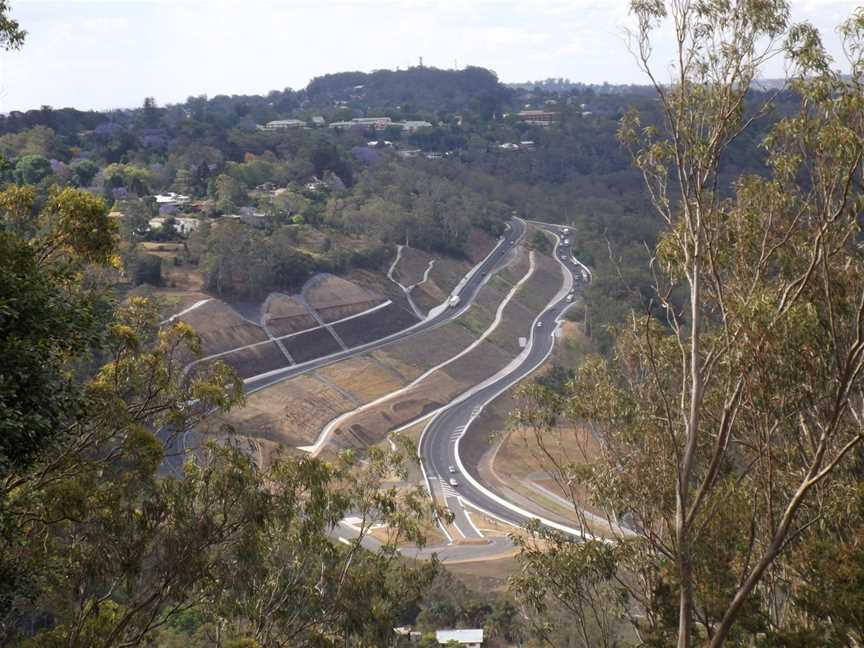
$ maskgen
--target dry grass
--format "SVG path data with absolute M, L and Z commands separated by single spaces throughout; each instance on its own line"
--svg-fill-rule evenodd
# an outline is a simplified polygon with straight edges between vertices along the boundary
M 379 349 L 368 354 L 377 362 L 382 364 L 402 378 L 405 383 L 412 381 L 422 374 L 422 370 L 416 367 L 400 361 L 395 356 L 389 356 L 383 351 Z
M 530 282 L 531 290 L 526 290 L 527 284 L 516 294 L 516 300 L 537 314 L 545 307 L 561 288 L 564 277 L 562 268 L 555 260 L 548 256 L 535 253 L 535 271 Z
M 453 574 L 467 586 L 475 591 L 494 592 L 506 592 L 508 578 L 517 572 L 519 566 L 514 556 L 517 550 L 513 549 L 499 557 L 468 561 L 451 561 L 446 564 L 446 569 Z
M 321 317 L 324 321 L 329 322 L 361 312 L 385 301 L 382 296 L 357 284 L 329 274 L 319 274 L 309 280 L 303 289 L 303 294 L 310 305 Z
M 194 328 L 201 338 L 203 355 L 208 355 L 230 350 L 242 346 L 268 340 L 267 336 L 261 327 L 245 319 L 233 308 L 220 300 L 214 299 L 180 318 Z
M 465 387 L 442 372 L 437 372 L 419 384 L 409 389 L 404 393 L 390 398 L 376 406 L 351 416 L 335 429 L 330 442 L 339 448 L 354 447 L 367 447 L 383 440 L 389 431 L 407 423 L 439 407 L 448 401 Z
M 306 445 L 314 442 L 323 426 L 341 413 L 353 407 L 353 403 L 336 390 L 324 384 L 312 376 L 303 375 L 275 384 L 249 396 L 245 405 L 221 417 L 212 417 L 233 426 L 246 435 L 290 446 Z
M 412 247 L 405 246 L 402 250 L 401 258 L 394 271 L 394 278 L 405 287 L 410 286 L 418 283 L 422 281 L 429 263 L 434 257 L 426 252 Z
M 450 323 L 443 326 L 427 331 L 403 341 L 399 341 L 385 346 L 377 352 L 388 361 L 417 368 L 424 371 L 448 359 L 472 343 L 475 338 L 468 330 L 456 323 Z
M 368 402 L 402 387 L 406 384 L 405 378 L 365 356 L 358 356 L 320 369 L 316 372 L 330 382 L 353 395 L 359 402 Z

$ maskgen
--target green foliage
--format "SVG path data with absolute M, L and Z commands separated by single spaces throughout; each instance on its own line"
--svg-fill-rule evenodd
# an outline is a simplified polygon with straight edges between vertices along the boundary
M 52 171 L 50 161 L 41 155 L 25 155 L 19 159 L 16 164 L 14 173 L 16 181 L 22 184 L 37 184 L 50 175 Z
M 550 254 L 553 249 L 553 244 L 548 235 L 544 234 L 544 231 L 538 229 L 534 232 L 529 241 L 529 246 L 533 249 L 544 254 Z

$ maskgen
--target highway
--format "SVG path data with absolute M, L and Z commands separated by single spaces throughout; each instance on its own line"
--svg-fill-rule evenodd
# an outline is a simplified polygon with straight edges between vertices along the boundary
M 484 260 L 475 266 L 452 291 L 451 296 L 459 296 L 459 305 L 451 309 L 446 302 L 432 310 L 425 319 L 410 327 L 386 337 L 340 352 L 252 377 L 244 381 L 244 390 L 247 395 L 274 384 L 382 347 L 443 325 L 457 318 L 469 309 L 479 290 L 490 274 L 500 267 L 512 249 L 524 236 L 526 229 L 525 221 L 513 218 L 500 241 Z M 165 463 L 168 470 L 179 477 L 188 451 L 200 445 L 199 435 L 190 429 L 178 435 L 165 428 L 156 432 L 166 447 Z
M 503 375 L 499 375 L 480 385 L 431 420 L 422 434 L 418 449 L 428 487 L 436 496 L 442 497 L 455 518 L 454 524 L 462 535 L 470 539 L 482 537 L 466 513 L 466 503 L 506 523 L 521 527 L 537 516 L 507 501 L 482 485 L 476 472 L 476 466 L 467 466 L 462 462 L 459 452 L 460 442 L 473 421 L 488 403 L 536 370 L 548 357 L 552 350 L 559 321 L 565 311 L 574 303 L 567 298 L 588 276 L 589 271 L 573 259 L 570 246 L 563 244 L 562 227 L 536 223 L 559 237 L 554 256 L 562 268 L 564 281 L 561 290 L 550 305 L 534 320 L 532 332 L 525 350 Z M 539 518 L 542 523 L 559 530 L 574 534 L 578 531 L 550 520 Z M 457 485 L 451 485 L 450 479 L 455 480 Z
M 386 337 L 340 352 L 250 378 L 245 381 L 245 389 L 248 394 L 273 384 L 322 367 L 344 360 L 358 354 L 365 353 L 447 323 L 462 315 L 470 306 L 488 275 L 498 268 L 511 250 L 525 234 L 526 224 L 518 219 L 513 219 L 501 240 L 485 259 L 471 270 L 451 294 L 459 296 L 459 306 L 452 308 L 447 307 L 446 303 L 432 310 L 427 318 L 410 327 Z
M 578 530 L 535 515 L 502 498 L 481 484 L 474 466 L 464 466 L 459 453 L 459 444 L 471 424 L 487 404 L 540 367 L 552 352 L 559 322 L 563 314 L 574 302 L 567 299 L 589 276 L 589 271 L 573 258 L 570 246 L 563 244 L 562 226 L 536 222 L 532 223 L 554 234 L 557 240 L 553 256 L 562 268 L 562 287 L 551 303 L 534 320 L 526 347 L 521 354 L 502 371 L 464 393 L 429 421 L 421 437 L 418 451 L 428 487 L 432 493 L 442 497 L 453 514 L 455 527 L 469 541 L 483 539 L 468 510 L 473 512 L 476 519 L 480 511 L 507 524 L 522 527 L 533 517 L 552 528 L 578 535 Z M 424 320 L 405 330 L 361 346 L 248 379 L 245 383 L 246 393 L 252 393 L 273 384 L 381 347 L 442 325 L 457 318 L 469 308 L 487 277 L 500 267 L 510 251 L 525 235 L 525 222 L 515 218 L 500 242 L 485 259 L 472 270 L 452 292 L 460 298 L 458 307 L 450 308 L 445 304 L 434 309 Z M 512 547 L 505 537 L 488 538 L 488 544 L 458 544 L 403 551 L 406 556 L 428 557 L 434 552 L 443 560 L 473 560 L 498 556 Z M 197 438 L 189 432 L 168 445 L 168 453 L 177 457 L 175 471 L 181 467 L 185 448 L 194 447 Z M 335 534 L 347 540 L 353 533 L 343 524 Z M 457 486 L 450 486 L 449 479 L 456 479 Z

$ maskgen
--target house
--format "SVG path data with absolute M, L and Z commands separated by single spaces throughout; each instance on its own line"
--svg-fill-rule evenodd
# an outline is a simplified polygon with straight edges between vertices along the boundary
M 169 192 L 165 194 L 157 194 L 154 196 L 157 205 L 160 209 L 163 207 L 178 207 L 182 205 L 185 205 L 191 202 L 191 198 L 185 195 L 172 192 Z
M 334 129 L 348 129 L 363 126 L 351 121 L 337 121 L 329 123 L 329 128 Z
M 434 125 L 427 121 L 417 120 L 408 120 L 401 124 L 403 131 L 409 133 L 413 133 L 421 129 L 426 128 L 430 128 Z
M 412 158 L 420 156 L 423 152 L 419 149 L 407 149 L 398 151 L 398 155 L 403 158 Z
M 269 122 L 263 126 L 259 126 L 260 130 L 272 131 L 285 130 L 295 128 L 299 128 L 305 126 L 305 122 L 297 119 L 285 119 L 283 120 L 274 120 Z
M 174 230 L 182 236 L 187 236 L 192 232 L 198 229 L 200 222 L 197 218 L 181 217 L 173 218 L 174 222 Z M 156 217 L 150 219 L 148 223 L 150 230 L 154 231 L 162 229 L 167 219 L 162 217 Z
M 326 125 L 326 124 L 325 120 L 323 116 L 313 116 L 311 120 L 313 126 L 316 127 L 322 127 Z
M 483 629 L 461 629 L 459 630 L 440 630 L 436 632 L 436 640 L 441 645 L 445 645 L 449 642 L 454 641 L 460 645 L 470 648 L 480 648 L 483 644 Z
M 498 146 L 499 149 L 503 151 L 516 151 L 520 148 L 518 144 L 512 143 L 503 143 Z
M 382 130 L 395 125 L 390 117 L 360 117 L 358 118 L 353 118 L 352 123 L 358 126 L 374 128 L 376 130 Z
M 560 113 L 541 110 L 523 110 L 516 114 L 522 122 L 533 125 L 548 126 L 557 121 L 559 114 Z
M 184 236 L 188 236 L 192 232 L 198 229 L 201 223 L 201 221 L 195 218 L 185 217 L 175 217 L 175 228 L 177 232 Z

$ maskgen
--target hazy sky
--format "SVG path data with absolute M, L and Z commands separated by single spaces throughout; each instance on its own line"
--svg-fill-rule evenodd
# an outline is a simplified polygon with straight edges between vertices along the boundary
M 232 2 L 167 0 L 136 2 L 121 0 L 12 0 L 12 14 L 30 33 L 22 52 L 0 54 L 0 113 L 44 106 L 104 109 L 139 105 L 145 96 L 154 96 L 160 104 L 182 101 L 189 95 L 260 93 L 287 87 L 302 88 L 314 76 L 338 71 L 404 67 L 417 64 L 420 55 L 426 65 L 448 68 L 470 64 L 491 68 L 506 82 L 562 77 L 585 82 L 644 82 L 625 46 L 623 28 L 627 21 L 627 0 L 441 0 L 437 1 L 337 0 L 236 0 Z M 858 0 L 791 0 L 795 20 L 809 20 L 821 29 L 829 48 L 839 55 L 835 26 L 862 2 Z M 780 75 L 779 66 L 766 76 Z

